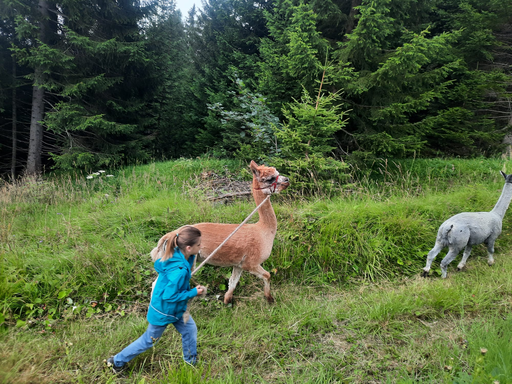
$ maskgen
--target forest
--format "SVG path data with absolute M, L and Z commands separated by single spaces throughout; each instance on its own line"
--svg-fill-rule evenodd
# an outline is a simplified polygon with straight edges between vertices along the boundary
M 447 278 L 442 278 L 440 254 L 427 275 L 423 269 L 439 227 L 448 217 L 463 212 L 489 212 L 509 188 L 499 171 L 512 173 L 512 79 L 512 4 L 511 0 L 202 0 L 202 5 L 183 15 L 172 0 L 0 0 L 0 346 L 0 382 L 13 383 L 318 383 L 512 383 L 512 213 L 505 214 L 492 268 L 488 265 L 485 247 L 476 245 L 467 266 L 450 265 Z M 270 257 L 263 263 L 271 278 L 275 304 L 267 304 L 260 279 L 244 271 L 231 304 L 222 303 L 232 276 L 231 269 L 208 265 L 193 278 L 208 287 L 208 296 L 192 301 L 190 308 L 198 327 L 199 365 L 182 364 L 180 334 L 168 330 L 159 345 L 132 361 L 128 371 L 118 376 L 105 369 L 102 361 L 139 336 L 147 325 L 148 298 L 157 275 L 148 256 L 164 233 L 190 223 L 241 223 L 256 206 L 249 193 L 252 177 L 249 160 L 273 167 L 290 180 L 290 188 L 271 197 L 278 228 Z
M 347 165 L 374 158 L 463 157 L 492 156 L 503 152 L 512 121 L 512 1 L 500 0 L 203 0 L 202 6 L 183 16 L 173 1 L 81 0 L 0 0 L 0 175 L 10 178 L 52 171 L 82 171 L 198 156 L 226 158 L 272 163 L 307 187 L 308 180 L 341 180 Z

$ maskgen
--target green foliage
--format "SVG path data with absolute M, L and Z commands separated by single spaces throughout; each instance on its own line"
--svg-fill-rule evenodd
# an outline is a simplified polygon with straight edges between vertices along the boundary
M 390 13 L 390 6 L 391 0 L 385 0 L 383 1 L 370 1 L 358 7 L 359 15 L 356 29 L 349 35 L 349 40 L 339 52 L 341 64 L 348 61 L 352 63 L 358 70 L 367 71 L 371 71 L 376 69 L 375 65 L 378 63 L 379 53 L 384 49 L 390 49 L 392 40 L 389 37 L 395 33 L 395 20 Z
M 141 132 L 145 104 L 143 99 L 136 100 L 133 96 L 138 92 L 138 87 L 148 98 L 151 92 L 143 90 L 142 81 L 147 74 L 144 62 L 147 60 L 145 47 L 142 42 L 127 41 L 132 30 L 124 31 L 124 37 L 117 35 L 113 38 L 104 41 L 80 35 L 71 29 L 72 25 L 66 28 L 67 44 L 77 52 L 72 58 L 75 69 L 74 74 L 70 73 L 60 91 L 62 99 L 47 115 L 45 121 L 48 129 L 58 134 L 62 141 L 63 150 L 51 154 L 56 166 L 66 170 L 82 166 L 82 169 L 146 160 L 149 156 L 144 147 L 147 142 Z M 141 72 L 140 79 L 129 84 L 122 79 L 134 71 Z M 98 68 L 98 62 L 103 64 Z M 75 73 L 80 71 L 80 77 Z M 90 157 L 91 152 L 96 155 Z
M 231 110 L 226 110 L 221 103 L 209 104 L 208 108 L 221 122 L 223 142 L 219 149 L 225 157 L 232 153 L 236 157 L 248 161 L 253 160 L 260 162 L 267 158 L 271 158 L 280 152 L 274 134 L 274 127 L 279 127 L 280 123 L 278 118 L 272 114 L 266 104 L 266 100 L 262 95 L 251 92 L 246 86 L 242 80 L 235 78 L 234 83 L 238 89 L 229 93 L 233 98 Z
M 330 93 L 326 94 L 319 92 L 316 102 L 305 89 L 301 100 L 289 104 L 283 111 L 286 123 L 279 127 L 275 127 L 275 132 L 280 148 L 280 153 L 272 160 L 274 165 L 284 174 L 290 177 L 294 189 L 302 191 L 328 191 L 339 186 L 346 178 L 348 165 L 333 158 L 334 142 L 334 134 L 345 126 L 344 114 L 335 103 L 339 95 Z
M 384 2 L 368 2 L 359 7 L 360 14 L 357 26 L 336 54 L 339 61 L 338 86 L 344 88 L 347 94 L 346 103 L 351 109 L 348 130 L 359 147 L 378 156 L 404 157 L 420 153 L 424 155 L 449 154 L 468 156 L 485 153 L 491 148 L 499 149 L 504 132 L 497 129 L 496 122 L 487 111 L 489 93 L 502 94 L 506 91 L 504 85 L 510 82 L 510 75 L 498 70 L 481 71 L 472 67 L 474 56 L 470 60 L 466 50 L 474 51 L 480 49 L 487 51 L 491 46 L 495 46 L 495 39 L 488 30 L 480 31 L 475 25 L 485 29 L 498 13 L 481 14 L 470 6 L 460 5 L 463 13 L 471 13 L 472 17 L 460 17 L 458 22 L 443 29 L 437 28 L 433 12 L 437 5 L 420 4 L 420 11 L 424 21 L 430 21 L 434 26 L 418 30 L 405 15 L 411 13 L 415 6 L 410 2 L 397 3 L 391 0 Z M 463 26 L 462 19 L 469 23 Z
M 259 39 L 267 34 L 262 12 L 269 7 L 270 3 L 265 0 L 250 1 L 226 0 L 221 1 L 210 0 L 205 3 L 202 11 L 198 14 L 196 20 L 189 18 L 187 29 L 189 33 L 189 43 L 191 47 L 193 62 L 193 73 L 190 86 L 193 92 L 196 138 L 194 145 L 195 154 L 213 153 L 220 156 L 226 156 L 223 127 L 216 113 L 209 110 L 207 106 L 220 104 L 227 111 L 237 111 L 238 107 L 230 92 L 239 92 L 238 87 L 233 82 L 233 78 L 243 79 L 249 89 L 254 89 L 257 66 L 259 60 L 258 47 Z M 240 146 L 235 144 L 235 149 L 226 155 L 231 156 Z M 232 134 L 228 125 L 226 135 Z
M 93 167 L 208 154 L 216 156 L 264 160 L 264 156 L 274 157 L 281 150 L 268 126 L 287 123 L 283 110 L 306 92 L 313 97 L 325 62 L 333 63 L 328 72 L 333 80 L 323 91 L 344 96 L 331 102 L 343 112 L 344 128 L 335 132 L 339 151 L 347 155 L 358 151 L 379 157 L 488 156 L 503 151 L 501 143 L 510 119 L 510 39 L 508 29 L 512 15 L 510 0 L 370 0 L 366 1 L 332 0 L 208 0 L 200 10 L 193 9 L 184 23 L 174 1 L 86 3 L 70 0 L 62 4 L 49 1 L 41 9 L 35 0 L 8 1 L 0 11 L 0 144 L 4 150 L 13 145 L 11 122 L 17 110 L 19 139 L 28 135 L 26 124 L 31 114 L 31 94 L 34 80 L 45 89 L 43 155 L 48 170 L 53 166 L 67 170 L 76 167 Z M 315 167 L 333 167 L 330 151 L 315 158 Z M 27 150 L 26 140 L 17 140 L 20 154 Z M 308 165 L 300 164 L 294 172 L 304 174 Z M 19 89 L 12 105 L 12 84 Z M 234 79 L 244 79 L 241 87 Z M 18 169 L 23 166 L 18 156 Z
M 153 88 L 147 110 L 143 112 L 145 117 L 143 123 L 144 131 L 151 134 L 146 135 L 145 145 L 150 148 L 152 157 L 157 159 L 174 158 L 185 156 L 190 156 L 194 153 L 193 146 L 198 127 L 203 124 L 198 119 L 197 97 L 192 86 L 196 75 L 194 68 L 191 64 L 194 60 L 190 41 L 188 40 L 186 28 L 180 14 L 175 8 L 174 3 L 158 2 L 162 10 L 157 12 L 158 16 L 151 19 L 145 29 L 146 47 L 148 54 L 148 71 L 150 75 L 150 82 L 147 89 Z
M 316 16 L 311 5 L 303 1 L 287 0 L 277 0 L 271 12 L 265 12 L 269 36 L 263 39 L 259 47 L 262 59 L 258 76 L 260 92 L 268 97 L 271 102 L 275 103 L 275 111 L 279 111 L 279 106 L 284 103 L 300 98 L 304 88 L 311 93 L 314 89 L 322 68 L 322 63 L 327 54 L 328 46 L 327 42 L 316 29 Z

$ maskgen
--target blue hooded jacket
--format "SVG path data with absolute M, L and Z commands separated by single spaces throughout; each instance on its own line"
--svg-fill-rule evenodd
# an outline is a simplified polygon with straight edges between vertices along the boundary
M 191 277 L 191 269 L 196 255 L 191 255 L 187 261 L 180 250 L 176 248 L 172 257 L 164 262 L 159 259 L 154 263 L 154 268 L 159 274 L 158 279 L 153 290 L 152 296 L 148 310 L 147 319 L 150 324 L 160 326 L 164 326 L 177 321 L 181 318 L 186 310 L 188 300 L 198 295 L 196 288 L 190 289 L 189 281 Z

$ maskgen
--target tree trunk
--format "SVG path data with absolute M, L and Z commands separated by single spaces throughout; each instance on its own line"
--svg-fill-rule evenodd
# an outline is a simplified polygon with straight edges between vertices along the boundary
M 41 173 L 42 169 L 41 157 L 43 134 L 43 127 L 41 123 L 44 116 L 44 89 L 40 86 L 44 81 L 43 69 L 40 65 L 35 68 L 32 101 L 32 107 L 30 129 L 30 134 L 26 173 L 28 175 L 33 175 Z M 41 14 L 41 20 L 39 24 L 40 29 L 39 34 L 39 38 L 43 43 L 47 41 L 48 30 L 47 26 L 48 22 L 48 9 L 46 0 L 39 0 L 38 7 Z
M 30 134 L 28 154 L 26 173 L 29 175 L 38 174 L 42 172 L 41 156 L 43 133 L 43 128 L 41 122 L 44 115 L 44 89 L 34 84 L 33 88 L 31 120 L 30 127 Z M 35 71 L 35 82 L 37 83 L 42 80 L 42 68 L 38 67 Z
M 11 169 L 11 177 L 13 182 L 15 180 L 16 172 L 16 163 L 17 141 L 17 123 L 16 86 L 17 86 L 16 81 L 16 61 L 13 55 L 12 57 L 12 86 L 13 84 L 12 93 L 12 146 Z
M 346 26 L 345 35 L 349 34 L 352 32 L 356 25 L 356 21 L 355 17 L 358 13 L 358 10 L 354 7 L 360 6 L 362 2 L 362 0 L 352 0 L 351 4 L 351 8 L 347 22 Z

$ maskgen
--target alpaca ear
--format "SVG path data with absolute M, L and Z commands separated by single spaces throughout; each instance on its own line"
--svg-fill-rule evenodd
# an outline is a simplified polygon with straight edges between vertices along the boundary
M 502 171 L 500 171 L 500 172 L 505 179 L 507 178 L 507 174 Z
M 257 168 L 258 166 L 252 159 L 250 165 L 251 170 L 256 177 L 259 177 L 260 174 L 258 168 Z

